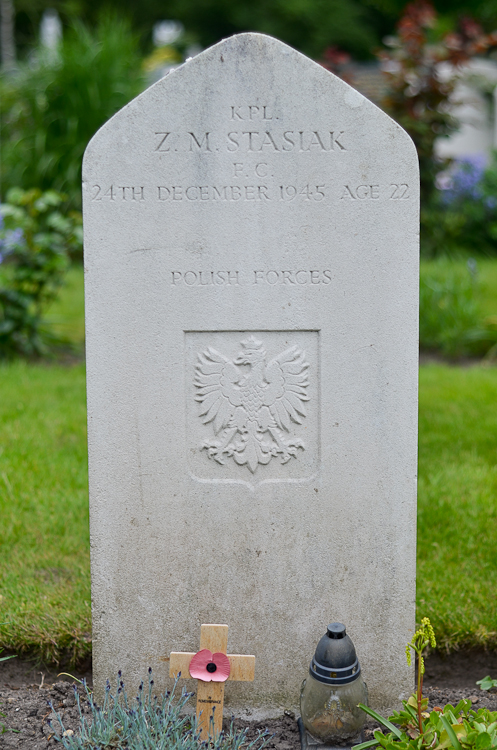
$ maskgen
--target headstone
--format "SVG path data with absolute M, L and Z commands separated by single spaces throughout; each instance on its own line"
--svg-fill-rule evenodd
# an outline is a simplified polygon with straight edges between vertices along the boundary
M 355 90 L 291 48 L 267 36 L 250 33 L 228 38 L 174 71 L 121 110 L 93 138 L 84 157 L 84 187 L 88 402 L 94 669 L 97 690 L 121 668 L 129 681 L 141 679 L 151 665 L 159 690 L 169 684 L 169 652 L 190 649 L 202 622 L 230 622 L 230 651 L 256 654 L 258 668 L 254 684 L 227 683 L 228 710 L 268 714 L 296 706 L 316 641 L 329 621 L 344 621 L 357 649 L 373 707 L 393 706 L 413 688 L 413 675 L 405 661 L 405 646 L 414 629 L 417 407 L 418 170 L 414 144 L 399 126 Z

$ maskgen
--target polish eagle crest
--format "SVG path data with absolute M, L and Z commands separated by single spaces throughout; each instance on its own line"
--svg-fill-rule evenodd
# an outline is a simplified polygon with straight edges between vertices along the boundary
M 299 425 L 306 416 L 305 402 L 309 400 L 308 389 L 308 365 L 303 351 L 294 345 L 266 363 L 267 353 L 262 343 L 252 335 L 241 342 L 241 351 L 233 361 L 211 347 L 199 353 L 195 371 L 196 400 L 200 406 L 199 414 L 204 424 L 212 423 L 215 439 L 205 439 L 202 445 L 209 457 L 222 465 L 226 465 L 226 459 L 231 458 L 239 465 L 246 465 L 251 472 L 255 472 L 259 464 L 268 464 L 273 457 L 279 457 L 282 465 L 297 457 L 298 449 L 304 450 L 305 446 L 302 440 L 289 435 L 292 421 Z

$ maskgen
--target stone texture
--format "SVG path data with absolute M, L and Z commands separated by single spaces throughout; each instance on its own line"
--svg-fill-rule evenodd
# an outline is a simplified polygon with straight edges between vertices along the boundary
M 84 194 L 90 487 L 95 682 L 98 689 L 121 668 L 132 685 L 152 666 L 159 690 L 168 684 L 168 652 L 197 649 L 201 622 L 228 623 L 230 653 L 256 654 L 256 682 L 226 686 L 227 709 L 268 715 L 295 704 L 314 649 L 329 621 L 344 621 L 356 647 L 374 706 L 391 706 L 414 685 L 403 650 L 414 629 L 417 411 L 418 174 L 415 148 L 405 132 L 373 104 L 315 63 L 276 40 L 257 34 L 244 34 L 223 41 L 169 74 L 113 117 L 93 138 L 84 157 Z

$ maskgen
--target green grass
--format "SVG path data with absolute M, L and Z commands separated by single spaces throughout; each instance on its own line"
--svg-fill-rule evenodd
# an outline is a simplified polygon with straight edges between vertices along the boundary
M 483 257 L 474 259 L 476 263 L 476 290 L 475 297 L 483 315 L 493 315 L 497 314 L 497 260 Z M 442 265 L 450 266 L 464 274 L 468 272 L 467 258 L 462 258 L 458 260 L 450 260 L 442 257 L 437 259 L 431 260 L 422 259 L 420 265 L 422 274 L 428 274 Z
M 497 581 L 497 368 L 475 367 L 464 369 L 454 367 L 429 365 L 420 369 L 419 477 L 418 504 L 418 583 L 417 600 L 419 616 L 429 615 L 435 630 L 439 646 L 448 650 L 459 647 L 482 646 L 497 649 L 497 609 L 495 602 Z
M 71 267 L 66 277 L 66 281 L 60 292 L 59 296 L 49 309 L 45 319 L 56 334 L 65 340 L 69 340 L 75 347 L 76 351 L 81 351 L 84 345 L 85 332 L 84 319 L 84 273 L 81 264 Z
M 477 297 L 483 316 L 492 316 L 497 315 L 497 262 L 492 259 L 481 258 L 477 260 L 477 268 L 478 290 Z
M 447 258 L 438 258 L 434 261 L 421 261 L 420 286 L 420 348 L 425 351 L 436 351 L 449 358 L 455 359 L 466 356 L 475 357 L 485 356 L 495 362 L 497 351 L 497 261 L 484 258 L 469 261 L 471 272 L 467 259 L 452 260 Z
M 73 662 L 81 660 L 90 653 L 90 591 L 85 399 L 85 371 L 82 365 L 71 367 L 35 365 L 14 363 L 0 366 L 0 433 L 0 646 L 18 653 L 34 652 L 50 661 L 65 656 Z
M 0 368 L 0 646 L 18 653 L 34 653 L 50 660 L 68 658 L 77 663 L 91 653 L 88 514 L 84 366 L 9 363 Z M 446 365 L 428 365 L 420 369 L 419 506 L 418 517 L 418 617 L 429 616 L 435 628 L 439 645 L 446 650 L 477 645 L 497 649 L 497 471 L 497 367 L 458 368 Z M 82 269 L 72 269 L 67 289 L 49 314 L 75 343 L 83 341 Z M 497 312 L 497 261 L 479 261 L 481 306 L 486 315 Z

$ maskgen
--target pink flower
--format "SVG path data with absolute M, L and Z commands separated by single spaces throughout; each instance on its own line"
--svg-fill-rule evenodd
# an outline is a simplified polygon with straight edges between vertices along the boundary
M 213 681 L 216 682 L 223 682 L 228 679 L 230 672 L 230 664 L 227 655 L 219 652 L 213 654 L 209 649 L 202 649 L 193 656 L 189 666 L 189 671 L 192 678 L 198 679 L 207 682 Z

